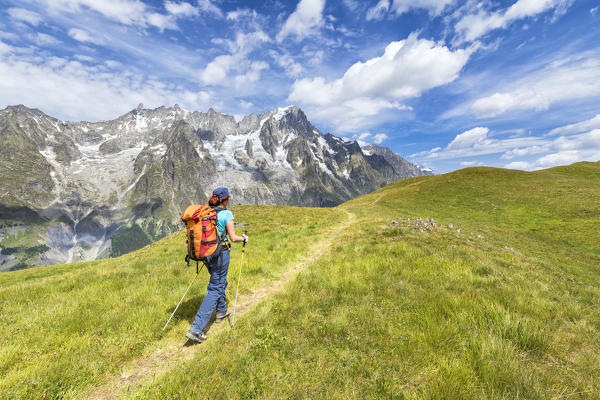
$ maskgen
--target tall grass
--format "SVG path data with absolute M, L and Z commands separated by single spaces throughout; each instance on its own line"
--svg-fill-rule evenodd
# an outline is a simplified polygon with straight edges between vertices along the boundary
M 143 249 L 115 259 L 31 269 L 0 274 L 0 308 L 2 312 L 2 323 L 0 327 L 0 398 L 59 398 L 76 398 L 116 373 L 129 361 L 171 340 L 182 339 L 206 291 L 208 275 L 204 270 L 162 340 L 157 339 L 158 334 L 195 273 L 195 267 L 184 268 L 185 234 L 180 232 Z M 239 207 L 234 209 L 235 220 L 249 225 L 237 229 L 251 229 L 241 294 L 265 282 L 276 280 L 289 264 L 303 255 L 303 250 L 317 238 L 330 232 L 330 221 L 343 214 L 340 210 L 287 207 Z M 234 245 L 229 281 L 239 268 L 239 245 Z

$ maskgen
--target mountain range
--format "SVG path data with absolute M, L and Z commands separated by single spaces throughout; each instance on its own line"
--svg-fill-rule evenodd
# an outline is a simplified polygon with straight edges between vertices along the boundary
M 210 109 L 206 112 L 189 112 L 178 106 L 145 109 L 141 103 L 137 108 L 113 120 L 96 122 L 68 122 L 51 117 L 38 110 L 19 105 L 0 109 L 0 271 L 115 256 L 141 247 L 181 228 L 179 214 L 189 204 L 204 203 L 215 186 L 228 186 L 234 204 L 280 204 L 304 206 L 334 206 L 353 197 L 370 192 L 399 179 L 433 173 L 408 162 L 384 146 L 360 144 L 317 130 L 298 107 L 292 106 L 259 114 L 253 113 L 238 120 Z

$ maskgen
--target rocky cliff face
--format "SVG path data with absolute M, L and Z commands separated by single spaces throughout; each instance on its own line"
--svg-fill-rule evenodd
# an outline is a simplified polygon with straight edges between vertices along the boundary
M 395 180 L 427 173 L 387 149 L 379 146 L 360 147 L 357 143 L 319 132 L 308 120 L 301 110 L 293 106 L 264 113 L 248 115 L 238 122 L 231 116 L 221 114 L 211 109 L 207 112 L 188 112 L 177 106 L 170 108 L 145 109 L 141 106 L 111 121 L 91 122 L 64 122 L 23 106 L 8 107 L 0 112 L 0 270 L 5 270 L 119 255 L 180 229 L 179 214 L 188 204 L 205 202 L 214 187 L 227 186 L 230 190 L 233 204 L 285 204 L 315 206 L 333 206 L 355 196 L 369 192 Z

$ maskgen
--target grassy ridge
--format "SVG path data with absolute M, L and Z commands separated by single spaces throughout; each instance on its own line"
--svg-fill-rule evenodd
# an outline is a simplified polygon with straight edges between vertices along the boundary
M 45 394 L 49 398 L 61 397 L 74 398 L 96 386 L 130 360 L 146 353 L 185 332 L 205 293 L 208 276 L 204 271 L 161 342 L 157 340 L 157 335 L 193 276 L 195 268 L 184 269 L 185 235 L 180 232 L 143 249 L 115 259 L 54 266 L 0 274 L 0 308 L 3 314 L 0 335 L 0 398 L 39 398 Z M 248 223 L 253 248 L 260 257 L 248 256 L 241 293 L 265 282 L 276 279 L 289 263 L 299 258 L 312 237 L 327 234 L 331 228 L 327 221 L 345 214 L 340 211 L 290 207 L 238 207 L 233 210 L 237 221 Z M 235 274 L 240 264 L 233 259 L 230 271 Z M 234 257 L 239 254 L 239 244 L 233 251 Z
M 253 223 L 243 290 L 277 279 L 285 264 L 296 259 L 315 242 L 310 234 L 327 235 L 348 211 L 357 218 L 327 253 L 294 280 L 285 292 L 273 296 L 236 323 L 235 336 L 213 335 L 190 362 L 182 363 L 157 380 L 143 381 L 122 396 L 130 398 L 484 398 L 600 398 L 600 289 L 600 238 L 597 232 L 600 220 L 600 163 L 581 163 L 532 173 L 486 168 L 471 168 L 440 176 L 415 178 L 399 182 L 344 204 L 338 209 L 317 209 L 245 207 L 236 210 L 236 220 Z M 0 304 L 3 314 L 0 361 L 0 397 L 78 396 L 117 372 L 125 362 L 162 346 L 154 339 L 192 275 L 179 267 L 182 237 L 180 233 L 119 259 L 36 269 L 0 275 Z M 177 340 L 187 328 L 205 290 L 201 284 L 167 334 L 167 340 Z M 425 218 L 435 218 L 435 224 L 424 223 Z M 237 271 L 235 252 L 231 272 Z
M 128 397 L 137 398 L 460 398 L 541 398 L 599 398 L 600 318 L 597 311 L 600 301 L 600 269 L 597 260 L 598 239 L 594 216 L 600 191 L 580 168 L 599 174 L 599 163 L 570 166 L 573 172 L 562 169 L 532 173 L 487 169 L 469 169 L 442 176 L 401 181 L 372 194 L 355 199 L 341 206 L 360 217 L 333 249 L 298 278 L 288 291 L 261 305 L 256 312 L 240 321 L 236 340 L 221 335 L 194 359 Z M 415 223 L 416 216 L 440 218 L 444 225 L 421 231 L 422 224 Z M 559 225 L 560 231 L 546 230 Z M 392 218 L 400 222 L 390 226 Z

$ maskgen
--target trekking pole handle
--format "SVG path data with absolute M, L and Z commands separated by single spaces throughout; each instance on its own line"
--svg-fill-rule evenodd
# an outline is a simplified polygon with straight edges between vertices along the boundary
M 244 251 L 246 243 L 246 239 L 245 241 L 244 239 L 242 247 L 242 252 Z M 247 239 L 247 232 L 249 231 L 245 230 L 244 233 L 244 235 Z

